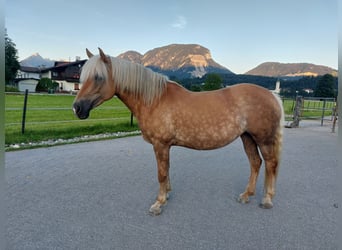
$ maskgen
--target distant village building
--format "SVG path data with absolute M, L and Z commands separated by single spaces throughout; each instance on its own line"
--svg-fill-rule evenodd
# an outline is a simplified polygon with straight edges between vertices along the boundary
M 14 81 L 20 91 L 25 91 L 27 88 L 29 92 L 35 92 L 36 86 L 38 83 L 41 77 L 40 76 L 40 69 L 35 67 L 31 67 L 21 66 L 17 73 L 17 75 Z
M 273 93 L 280 94 L 280 89 L 281 91 L 280 85 L 280 81 L 278 77 L 276 84 L 276 86 L 274 90 L 272 90 Z
M 82 67 L 87 60 L 81 60 L 80 61 L 78 57 L 77 60 L 73 62 L 55 62 L 54 66 L 49 68 L 45 68 L 31 67 L 21 66 L 17 73 L 15 81 L 19 90 L 20 91 L 24 91 L 27 89 L 31 92 L 35 92 L 36 87 L 38 83 L 41 78 L 48 78 L 58 83 L 60 85 L 56 91 L 62 92 L 71 92 L 76 91 L 80 89 L 79 83 L 80 73 Z
M 312 89 L 306 88 L 302 90 L 308 94 L 311 94 L 315 91 Z

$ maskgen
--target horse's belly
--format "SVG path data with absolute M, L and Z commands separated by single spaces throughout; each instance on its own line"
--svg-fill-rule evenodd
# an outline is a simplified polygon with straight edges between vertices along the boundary
M 240 129 L 233 129 L 232 127 L 228 127 L 220 128 L 216 126 L 211 128 L 203 128 L 199 127 L 188 130 L 183 129 L 177 133 L 174 144 L 177 145 L 200 150 L 213 149 L 225 146 L 226 145 L 233 141 L 241 134 Z

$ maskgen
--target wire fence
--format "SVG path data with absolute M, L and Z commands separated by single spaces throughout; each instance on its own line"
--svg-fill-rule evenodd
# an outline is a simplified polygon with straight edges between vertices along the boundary
M 337 107 L 336 98 L 309 97 L 297 96 L 296 99 L 283 99 L 283 104 L 287 103 L 287 111 L 291 110 L 293 112 L 287 112 L 287 116 L 288 120 L 292 120 L 290 127 L 299 127 L 299 121 L 304 119 L 309 120 L 309 119 L 314 120 L 321 120 L 321 126 L 323 126 L 324 122 L 328 120 L 332 121 L 336 120 L 338 115 L 337 111 Z
M 21 127 L 22 134 L 24 134 L 26 126 L 33 129 L 42 128 L 47 129 L 51 126 L 51 130 L 62 126 L 73 126 L 89 124 L 97 124 L 125 122 L 130 122 L 130 125 L 133 126 L 133 116 L 127 107 L 117 100 L 113 101 L 107 105 L 102 105 L 92 112 L 91 118 L 85 121 L 77 119 L 74 115 L 71 106 L 74 96 L 72 95 L 42 95 L 25 92 L 26 93 L 6 94 L 8 98 L 5 108 L 5 129 L 18 131 Z
M 34 126 L 36 125 L 63 124 L 74 123 L 79 121 L 73 117 L 71 107 L 61 107 L 46 105 L 43 107 L 31 106 L 27 105 L 27 101 L 28 91 L 23 94 L 25 95 L 23 106 L 8 107 L 4 108 L 6 112 L 13 112 L 22 113 L 21 120 L 17 119 L 5 123 L 5 127 L 16 126 L 21 126 L 22 132 L 24 134 L 26 125 Z M 297 97 L 297 99 L 282 98 L 287 122 L 288 121 L 292 121 L 304 119 L 314 119 L 321 120 L 321 125 L 323 125 L 324 120 L 332 120 L 337 116 L 336 107 L 336 98 L 329 98 Z M 130 121 L 130 124 L 133 125 L 133 116 L 126 106 L 122 105 L 102 106 L 96 109 L 101 110 L 102 114 L 87 121 L 90 123 L 97 123 L 113 121 Z M 29 112 L 30 115 L 28 120 L 25 112 Z M 300 98 L 301 102 L 298 102 L 298 98 Z M 108 115 L 103 115 L 105 113 Z

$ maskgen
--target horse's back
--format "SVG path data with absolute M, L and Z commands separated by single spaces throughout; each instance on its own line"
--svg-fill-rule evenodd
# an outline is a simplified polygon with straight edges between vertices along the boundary
M 251 96 L 259 98 L 273 98 L 273 96 L 272 92 L 265 88 L 251 83 L 242 83 L 234 85 L 225 88 L 224 90 L 228 92 L 232 92 L 232 93 L 234 96 L 251 97 Z

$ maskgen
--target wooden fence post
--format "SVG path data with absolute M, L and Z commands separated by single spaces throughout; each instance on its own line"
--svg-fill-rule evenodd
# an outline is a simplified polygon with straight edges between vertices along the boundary
M 293 121 L 290 125 L 289 127 L 291 128 L 295 128 L 299 127 L 300 118 L 301 114 L 301 111 L 303 103 L 303 97 L 301 96 L 297 96 L 296 99 L 296 101 L 293 113 Z
M 326 104 L 326 99 L 323 99 L 323 106 L 322 111 L 321 122 L 321 126 L 323 126 L 323 122 L 325 114 Z
M 338 115 L 338 104 L 336 99 L 335 107 L 333 109 L 333 122 L 332 129 L 332 133 L 335 133 L 335 128 Z
M 27 103 L 28 93 L 28 89 L 25 90 L 24 104 L 23 108 L 22 123 L 22 129 L 21 131 L 23 135 L 25 131 L 25 125 L 26 115 Z

